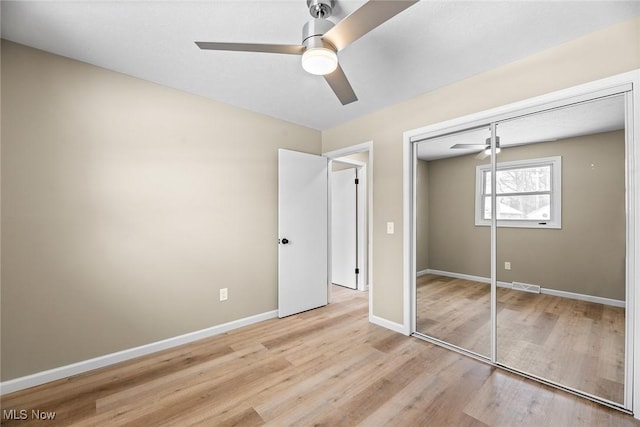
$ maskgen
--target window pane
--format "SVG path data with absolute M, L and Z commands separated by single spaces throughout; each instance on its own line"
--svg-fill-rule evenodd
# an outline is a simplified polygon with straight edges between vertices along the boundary
M 483 219 L 486 220 L 490 220 L 491 218 L 491 196 L 486 196 L 488 197 L 484 197 L 483 206 Z
M 501 170 L 497 172 L 497 178 L 496 182 L 497 194 L 512 193 L 540 191 L 550 191 L 550 172 L 551 168 L 548 166 L 533 167 L 514 169 Z
M 519 195 L 517 196 L 498 196 L 496 201 L 498 214 L 497 220 L 518 220 L 547 221 L 551 220 L 550 213 L 550 195 Z M 491 197 L 484 197 L 483 219 L 487 220 L 491 220 Z
M 497 194 L 547 191 L 551 191 L 551 165 L 541 166 L 498 170 L 496 181 Z M 485 194 L 491 194 L 491 172 L 487 171 L 483 173 L 484 181 Z
M 486 171 L 483 173 L 484 181 L 485 194 L 491 194 L 491 171 Z M 486 206 L 486 201 L 485 204 Z

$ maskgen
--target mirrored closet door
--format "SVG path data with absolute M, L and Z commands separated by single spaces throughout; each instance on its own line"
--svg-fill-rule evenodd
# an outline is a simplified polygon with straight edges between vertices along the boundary
M 475 178 L 476 165 L 489 163 L 490 126 L 486 125 L 475 129 L 465 130 L 446 136 L 426 140 L 417 144 L 416 171 L 416 331 L 482 357 L 489 358 L 491 353 L 491 342 L 490 229 L 486 227 L 476 227 L 473 222 Z
M 620 409 L 631 408 L 630 323 L 627 313 L 632 271 L 628 266 L 631 223 L 629 184 L 629 93 L 613 92 L 509 115 L 463 129 L 423 135 L 412 140 L 414 182 L 415 335 Z
M 497 236 L 497 363 L 618 404 L 623 404 L 625 376 L 626 223 L 625 204 L 625 132 L 624 95 L 618 95 L 496 123 L 496 128 L 502 147 L 497 159 L 496 186 Z

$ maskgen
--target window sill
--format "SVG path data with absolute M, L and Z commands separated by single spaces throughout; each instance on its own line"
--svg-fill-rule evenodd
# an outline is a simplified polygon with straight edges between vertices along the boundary
M 560 229 L 562 228 L 561 224 L 552 222 L 543 223 L 536 221 L 532 221 L 512 222 L 498 221 L 497 226 L 499 228 L 516 228 L 539 229 Z M 475 226 L 484 227 L 490 227 L 492 223 L 488 222 L 482 222 L 480 223 L 475 223 Z

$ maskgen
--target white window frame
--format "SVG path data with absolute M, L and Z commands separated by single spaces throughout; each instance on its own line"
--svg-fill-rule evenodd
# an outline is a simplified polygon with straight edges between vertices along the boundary
M 549 221 L 512 219 L 501 219 L 497 220 L 497 227 L 528 228 L 557 229 L 561 229 L 562 205 L 562 196 L 561 192 L 562 186 L 562 163 L 561 156 L 553 156 L 555 157 L 540 158 L 497 163 L 497 171 L 511 169 L 515 169 L 544 166 L 551 166 L 551 188 L 550 192 L 551 196 L 550 217 Z M 484 190 L 484 172 L 491 172 L 491 164 L 482 165 L 476 166 L 475 212 L 475 226 L 491 226 L 491 219 L 483 219 L 483 197 L 485 197 Z

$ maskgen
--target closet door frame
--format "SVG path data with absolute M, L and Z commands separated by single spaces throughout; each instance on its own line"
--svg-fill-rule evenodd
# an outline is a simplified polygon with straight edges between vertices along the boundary
M 403 138 L 404 215 L 403 228 L 404 246 L 403 250 L 404 268 L 404 332 L 408 335 L 416 333 L 416 218 L 415 211 L 416 189 L 416 144 L 422 141 L 481 126 L 491 126 L 492 150 L 491 169 L 495 181 L 495 127 L 498 122 L 615 94 L 625 93 L 625 132 L 626 146 L 625 173 L 627 214 L 626 227 L 626 314 L 625 385 L 624 402 L 621 406 L 549 381 L 535 377 L 531 378 L 630 413 L 640 420 L 640 317 L 637 287 L 640 283 L 640 170 L 640 113 L 640 69 L 629 72 L 462 117 L 404 132 Z M 497 223 L 494 215 L 491 225 L 491 350 L 489 359 L 436 339 L 427 339 L 435 343 L 479 359 L 498 367 L 529 376 L 501 365 L 497 361 L 496 253 L 497 237 Z M 495 196 L 491 201 L 495 205 Z M 421 338 L 425 338 L 423 334 L 418 334 Z

